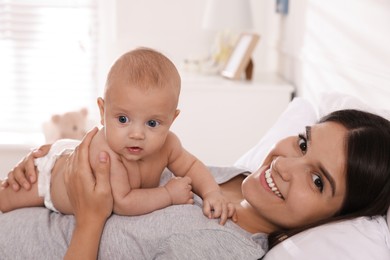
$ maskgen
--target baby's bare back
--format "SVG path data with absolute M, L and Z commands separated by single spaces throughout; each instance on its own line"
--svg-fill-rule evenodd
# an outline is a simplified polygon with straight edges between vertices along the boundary
M 60 212 L 64 214 L 73 214 L 73 210 L 69 200 L 64 182 L 64 173 L 67 166 L 66 161 L 71 154 L 66 154 L 61 156 L 57 159 L 55 164 L 52 170 L 51 177 L 50 192 L 52 201 L 55 208 Z

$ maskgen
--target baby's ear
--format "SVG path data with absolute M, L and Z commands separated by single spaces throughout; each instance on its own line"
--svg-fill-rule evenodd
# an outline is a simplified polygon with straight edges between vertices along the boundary
M 178 109 L 176 109 L 174 117 L 175 120 L 176 118 L 180 113 L 180 110 Z
M 101 123 L 103 126 L 104 124 L 104 99 L 100 97 L 97 99 L 97 103 L 99 108 Z

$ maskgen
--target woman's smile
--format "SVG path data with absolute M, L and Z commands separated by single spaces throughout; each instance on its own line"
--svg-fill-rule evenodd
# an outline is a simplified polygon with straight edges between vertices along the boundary
M 272 167 L 271 167 L 262 172 L 261 173 L 259 177 L 261 185 L 268 191 L 274 194 L 279 197 L 279 198 L 284 199 L 283 195 L 282 194 L 276 185 L 271 175 Z
M 269 187 L 272 191 L 274 194 L 283 199 L 285 199 L 284 198 L 280 191 L 276 185 L 272 177 L 271 172 L 272 168 L 269 168 L 269 169 L 265 171 L 265 179 Z

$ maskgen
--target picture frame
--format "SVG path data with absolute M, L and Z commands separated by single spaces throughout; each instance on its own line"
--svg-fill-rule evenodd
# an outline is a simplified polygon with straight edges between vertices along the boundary
M 231 53 L 225 66 L 221 73 L 222 76 L 231 79 L 237 80 L 241 78 L 244 72 L 246 73 L 246 77 L 248 80 L 251 79 L 251 76 L 253 68 L 253 64 L 251 60 L 251 56 L 256 46 L 256 45 L 260 38 L 259 34 L 251 33 L 242 33 L 239 38 L 234 48 Z

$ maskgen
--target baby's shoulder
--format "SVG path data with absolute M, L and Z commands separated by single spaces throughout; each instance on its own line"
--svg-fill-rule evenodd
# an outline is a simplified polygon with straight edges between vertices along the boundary
M 171 139 L 175 139 L 179 140 L 178 136 L 173 132 L 171 131 L 169 131 L 167 136 L 167 140 L 168 138 Z
M 168 147 L 172 148 L 173 146 L 173 148 L 177 147 L 181 147 L 181 143 L 179 137 L 174 133 L 170 131 L 167 136 L 165 143 L 165 146 Z
M 111 161 L 112 162 L 116 161 L 119 156 L 119 155 L 114 152 L 110 147 L 108 144 L 104 135 L 104 130 L 100 129 L 93 138 L 91 142 L 89 147 L 90 161 L 93 164 L 96 158 L 97 161 L 98 155 L 99 153 L 103 151 L 107 152 L 109 154 Z

